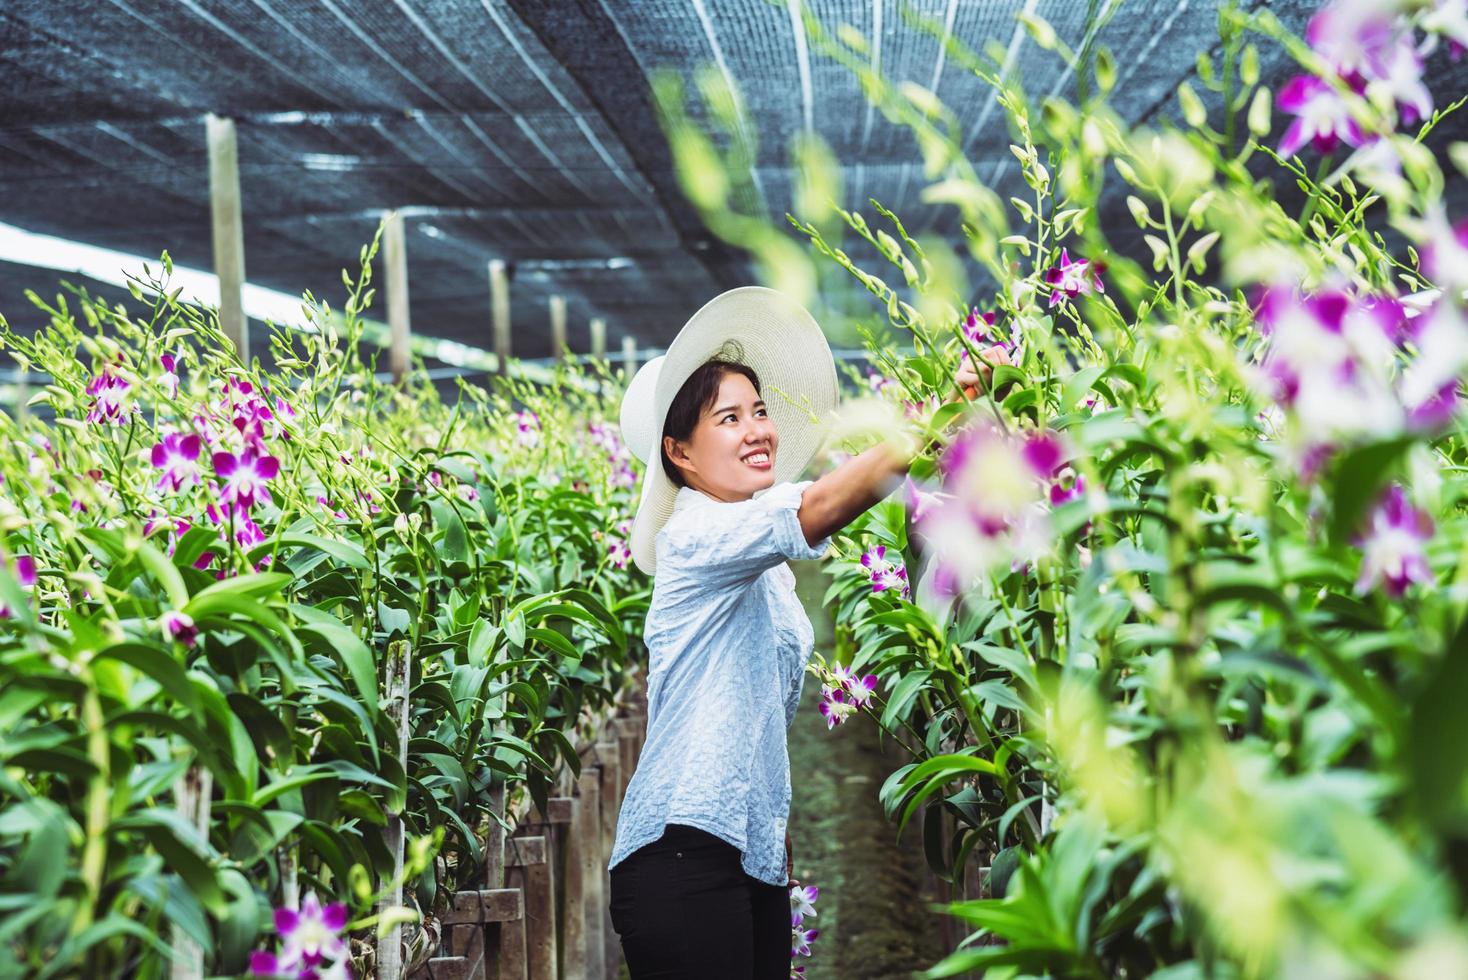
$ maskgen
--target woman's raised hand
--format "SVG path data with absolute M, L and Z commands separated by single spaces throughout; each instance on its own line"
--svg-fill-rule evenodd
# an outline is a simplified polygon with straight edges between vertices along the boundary
M 1002 345 L 992 345 L 979 353 L 980 363 L 976 364 L 966 358 L 961 363 L 955 375 L 955 380 L 962 390 L 966 399 L 973 400 L 987 388 L 992 374 L 992 367 L 1011 364 L 1007 349 Z

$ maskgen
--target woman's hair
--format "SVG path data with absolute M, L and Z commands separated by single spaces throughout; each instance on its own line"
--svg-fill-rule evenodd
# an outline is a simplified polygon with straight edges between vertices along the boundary
M 686 442 L 691 436 L 702 414 L 710 408 L 716 399 L 724 376 L 729 373 L 738 373 L 747 378 L 759 394 L 760 384 L 756 371 L 746 365 L 719 357 L 714 357 L 696 368 L 682 386 L 673 400 L 666 416 L 662 436 Z M 682 471 L 669 459 L 660 438 L 659 453 L 664 471 L 672 482 L 679 487 L 686 486 Z

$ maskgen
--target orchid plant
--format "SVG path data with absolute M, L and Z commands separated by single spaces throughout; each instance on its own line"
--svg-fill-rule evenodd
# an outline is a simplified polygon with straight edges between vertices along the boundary
M 949 914 L 974 932 L 926 976 L 1306 975 L 1383 976 L 1468 973 L 1468 879 L 1450 858 L 1462 847 L 1468 770 L 1459 680 L 1468 668 L 1468 487 L 1461 386 L 1468 367 L 1468 216 L 1451 214 L 1443 188 L 1468 157 L 1462 143 L 1435 157 L 1435 129 L 1465 102 L 1432 67 L 1461 56 L 1467 36 L 1462 0 L 1332 0 L 1292 34 L 1268 6 L 1220 5 L 1218 39 L 1160 117 L 1138 125 L 1107 104 L 1120 72 L 1097 38 L 1112 8 L 1094 10 L 1079 51 L 1032 12 L 1020 16 L 1031 45 L 1077 83 L 1075 97 L 1029 98 L 1009 50 L 972 51 L 939 22 L 912 19 L 941 39 L 948 61 L 990 82 L 1011 138 L 1009 180 L 978 176 L 956 114 L 920 86 L 888 80 L 860 34 L 803 18 L 812 50 L 845 66 L 885 117 L 909 128 L 924 159 L 924 203 L 958 212 L 952 239 L 914 232 L 890 209 L 799 199 L 788 221 L 810 245 L 806 269 L 758 233 L 734 197 L 694 199 L 714 232 L 780 266 L 781 284 L 823 283 L 839 271 L 875 299 L 869 318 L 822 321 L 866 339 L 873 377 L 835 428 L 846 455 L 914 422 L 914 445 L 935 444 L 902 487 L 839 537 L 826 602 L 837 618 L 838 650 L 811 668 L 822 680 L 821 716 L 829 729 L 867 715 L 912 757 L 879 791 L 899 831 L 919 815 L 930 869 L 948 883 Z M 657 93 L 676 156 L 709 168 L 729 164 L 665 83 Z M 952 389 L 956 368 L 1002 342 L 1012 359 L 971 402 Z M 1274 92 L 1263 78 L 1264 50 L 1293 60 Z M 870 675 L 881 690 L 861 712 L 848 684 Z M 839 188 L 835 171 L 807 177 L 812 186 Z

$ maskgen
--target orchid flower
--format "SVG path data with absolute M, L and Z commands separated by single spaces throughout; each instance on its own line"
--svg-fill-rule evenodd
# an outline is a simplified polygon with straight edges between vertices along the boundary
M 265 484 L 279 473 L 279 460 L 272 456 L 260 456 L 254 448 L 246 448 L 239 456 L 226 452 L 218 452 L 213 455 L 213 463 L 216 474 L 221 480 L 221 500 L 227 504 L 238 503 L 248 509 L 258 502 L 271 500 Z
M 1368 516 L 1366 530 L 1355 542 L 1364 554 L 1356 588 L 1358 593 L 1365 593 L 1380 585 L 1390 597 L 1400 597 L 1412 583 L 1432 583 L 1433 576 L 1427 561 L 1425 549 L 1434 532 L 1433 524 L 1427 513 L 1412 504 L 1402 487 L 1394 484 L 1386 489 Z
M 308 893 L 300 909 L 278 908 L 274 914 L 275 927 L 282 941 L 282 948 L 278 954 L 255 950 L 251 955 L 250 972 L 258 976 L 294 977 L 298 980 L 323 980 L 327 978 L 352 978 L 349 949 L 341 934 L 347 924 L 347 910 L 345 904 L 335 903 L 322 906 L 314 893 Z
M 186 614 L 178 611 L 170 611 L 164 613 L 160 618 L 160 625 L 165 635 L 172 639 L 182 642 L 187 648 L 195 646 L 198 634 L 198 630 L 192 618 Z
M 86 416 L 86 421 L 90 423 L 120 424 L 125 413 L 124 406 L 125 395 L 131 385 L 105 368 L 94 377 L 85 390 L 88 395 L 92 396 L 93 401 Z
M 1045 282 L 1053 287 L 1048 306 L 1053 307 L 1059 304 L 1063 297 L 1073 300 L 1079 296 L 1095 292 L 1105 292 L 1099 273 L 1105 269 L 1102 263 L 1086 259 L 1070 260 L 1067 248 L 1062 248 L 1059 263 L 1044 274 Z
M 1279 154 L 1284 157 L 1295 156 L 1306 143 L 1311 143 L 1318 153 L 1330 153 L 1342 143 L 1357 147 L 1366 142 L 1363 132 L 1351 113 L 1344 99 L 1329 82 L 1311 75 L 1303 75 L 1292 78 L 1280 92 L 1277 103 L 1280 109 L 1297 117 L 1287 130 L 1278 149 Z
M 857 705 L 852 701 L 848 700 L 845 694 L 839 687 L 834 688 L 829 685 L 823 685 L 821 693 L 821 699 L 818 710 L 827 723 L 828 731 L 836 727 L 857 710 Z
M 22 588 L 28 590 L 35 586 L 37 580 L 37 573 L 36 566 L 33 556 L 26 554 L 16 555 L 11 567 L 12 573 Z M 11 610 L 0 602 L 0 619 L 6 619 L 11 618 Z
M 151 462 L 154 467 L 163 471 L 157 483 L 159 488 L 171 488 L 175 493 L 187 485 L 198 484 L 202 472 L 198 462 L 202 442 L 197 434 L 167 433 L 162 441 L 154 445 L 151 452 Z

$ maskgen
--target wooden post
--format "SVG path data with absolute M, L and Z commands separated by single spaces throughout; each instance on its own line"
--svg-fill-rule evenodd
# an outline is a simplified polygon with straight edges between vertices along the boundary
M 207 769 L 194 764 L 176 781 L 174 789 L 177 810 L 184 819 L 194 825 L 204 839 L 208 840 L 212 791 L 212 773 Z M 173 944 L 180 956 L 171 963 L 170 980 L 203 980 L 203 950 L 175 923 L 171 929 Z
M 489 276 L 491 295 L 491 306 L 494 350 L 497 358 L 497 372 L 502 376 L 506 374 L 508 362 L 511 355 L 510 315 L 508 269 L 504 260 L 496 259 L 489 262 Z
M 618 742 L 608 740 L 597 742 L 595 748 L 599 768 L 601 812 L 600 826 L 601 840 L 601 872 L 604 897 L 602 919 L 606 973 L 609 980 L 614 977 L 621 958 L 620 938 L 612 925 L 610 914 L 610 877 L 605 865 L 612 852 L 621 799 L 620 758 Z
M 507 867 L 511 872 L 507 879 L 511 887 L 519 887 L 525 892 L 524 947 L 528 980 L 556 980 L 556 934 L 553 880 L 551 874 L 550 854 L 546 836 L 511 838 L 507 845 Z M 508 962 L 509 954 L 502 943 L 501 956 Z
M 583 895 L 581 910 L 583 924 L 584 976 L 596 980 L 606 977 L 606 954 L 604 930 L 604 908 L 606 904 L 604 881 L 606 855 L 602 847 L 602 822 L 600 801 L 601 775 L 597 766 L 583 769 L 578 781 L 578 825 L 573 828 L 580 864 L 580 879 Z M 568 929 L 567 977 L 576 976 L 571 971 L 571 952 L 577 948 L 571 943 Z M 568 905 L 570 901 L 571 888 L 568 880 Z
M 383 710 L 397 731 L 397 744 L 394 748 L 406 772 L 409 732 L 409 705 L 411 661 L 409 643 L 403 639 L 390 644 L 385 659 L 385 696 Z M 388 909 L 402 904 L 402 872 L 404 861 L 404 835 L 402 818 L 388 813 L 383 834 L 385 846 L 394 860 L 393 882 L 395 886 L 391 894 L 378 901 L 377 910 L 380 915 Z M 378 941 L 376 953 L 376 977 L 380 980 L 401 980 L 403 974 L 402 943 L 402 927 L 400 923 Z
M 588 976 L 587 961 L 589 927 L 586 897 L 589 891 L 589 878 L 598 878 L 597 871 L 588 859 L 587 846 L 592 842 L 588 837 L 587 828 L 596 815 L 587 813 L 585 797 L 571 797 L 571 822 L 563 832 L 564 847 L 564 896 L 561 908 L 563 945 L 562 950 L 561 976 L 569 978 L 584 978 Z
M 629 336 L 623 338 L 622 353 L 625 375 L 628 381 L 635 375 L 638 367 L 636 340 Z
M 206 115 L 206 136 L 208 149 L 213 258 L 220 289 L 219 322 L 224 335 L 233 343 L 242 363 L 250 364 L 248 323 L 243 312 L 242 291 L 245 279 L 243 228 L 235 121 L 211 114 Z
M 395 382 L 401 382 L 408 372 L 410 363 L 410 330 L 407 262 L 404 218 L 399 210 L 386 211 L 383 239 L 387 313 L 390 330 L 390 346 L 389 355 L 390 369 Z
M 486 980 L 491 960 L 487 958 L 483 941 L 486 927 L 505 928 L 508 924 L 523 921 L 524 909 L 524 893 L 519 889 L 482 889 L 457 892 L 453 898 L 453 907 L 445 912 L 440 920 L 443 925 L 455 933 L 467 932 L 480 938 L 479 942 L 457 951 L 457 955 L 430 958 L 427 971 L 432 980 Z
M 591 354 L 594 360 L 604 360 L 606 355 L 606 324 L 605 319 L 599 317 L 589 320 L 591 345 Z
M 562 358 L 569 350 L 567 341 L 566 304 L 564 296 L 557 294 L 550 296 L 549 306 L 552 338 L 552 356 L 556 359 Z

